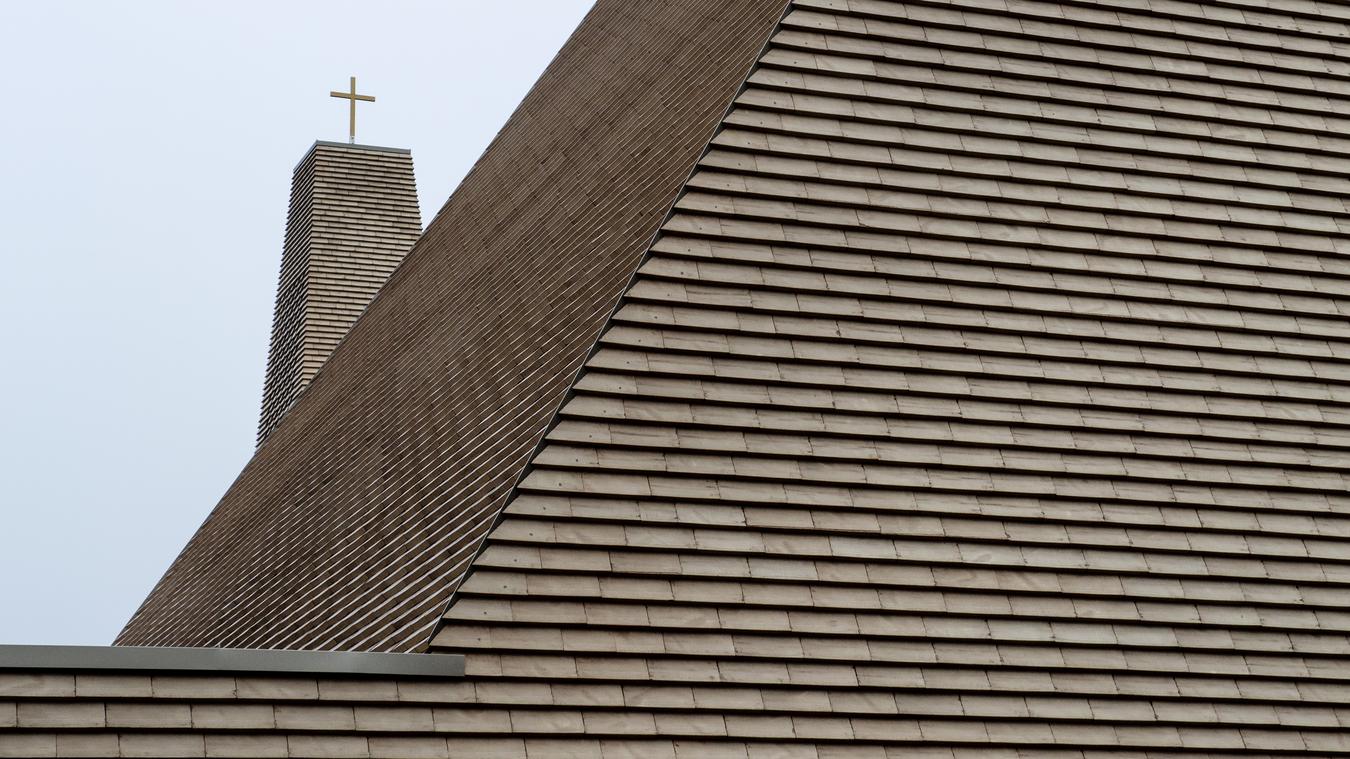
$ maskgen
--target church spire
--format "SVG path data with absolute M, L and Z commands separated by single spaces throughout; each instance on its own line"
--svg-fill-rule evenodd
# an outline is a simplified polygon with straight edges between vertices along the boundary
M 259 446 L 270 435 L 420 235 L 421 226 L 411 152 L 403 149 L 318 141 L 295 167 L 258 433 Z

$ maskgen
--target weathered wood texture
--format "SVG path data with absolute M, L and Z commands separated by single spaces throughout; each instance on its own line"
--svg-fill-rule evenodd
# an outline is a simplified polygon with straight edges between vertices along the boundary
M 497 513 L 632 272 L 785 5 L 781 0 L 602 1 L 594 8 L 285 419 L 270 436 L 119 637 L 122 644 L 406 651 L 423 647 L 483 532 Z
M 222 509 L 129 631 L 189 629 L 204 642 L 219 630 L 255 630 L 253 640 L 417 646 L 382 610 L 455 586 L 465 550 L 424 572 L 399 535 L 438 542 L 460 530 L 468 547 L 524 470 L 431 643 L 468 656 L 468 678 L 419 721 L 390 729 L 452 756 L 1106 758 L 1350 755 L 1350 271 L 1347 198 L 1350 140 L 1350 10 L 1332 3 L 1144 0 L 795 0 L 686 185 L 673 158 L 660 188 L 614 174 L 579 199 L 575 171 L 617 159 L 614 153 L 496 152 L 523 162 L 566 162 L 515 202 L 469 192 L 495 162 L 492 151 L 434 226 L 444 236 L 491 212 L 507 226 L 525 212 L 576 201 L 573 217 L 654 193 L 622 256 L 582 271 L 574 254 L 520 254 L 512 287 L 483 273 L 457 290 L 497 338 L 409 331 L 405 371 L 434 362 L 441 388 L 460 390 L 489 357 L 548 375 L 530 396 L 515 382 L 479 385 L 496 403 L 474 436 L 439 438 L 438 417 L 394 390 L 352 345 L 394 344 L 394 326 L 469 313 L 436 286 L 452 268 L 437 251 L 486 257 L 488 234 L 451 247 L 429 234 L 277 434 L 284 451 L 342 450 L 324 465 L 256 461 L 236 491 L 292 471 L 293 500 L 259 499 L 254 511 Z M 748 59 L 719 68 L 723 102 L 705 102 L 708 129 L 781 8 L 767 1 L 734 6 L 602 4 L 527 102 L 577 103 L 557 77 L 587 55 L 618 120 L 654 87 L 621 90 L 634 72 L 611 61 L 628 46 L 659 82 L 737 44 Z M 294 582 L 285 544 L 243 574 L 224 551 L 249 516 L 318 542 L 325 567 L 364 560 L 363 590 Z M 389 526 L 303 521 L 337 479 L 383 466 L 399 474 L 354 497 Z M 398 413 L 402 437 L 428 441 L 372 460 L 360 428 L 328 427 L 354 404 L 372 418 Z M 529 290 L 562 269 L 580 289 L 610 277 L 604 298 Z M 651 39 L 585 33 L 609 17 L 662 28 Z M 193 601 L 197 586 L 264 584 L 209 604 Z M 433 486 L 444 513 L 392 507 Z M 633 128 L 663 146 L 686 116 Z M 584 305 L 590 331 L 547 332 Z M 374 536 L 394 542 L 366 555 L 333 548 Z M 684 69 L 651 47 L 678 33 Z M 538 452 L 523 407 L 550 426 Z M 521 364 L 518 352 L 543 350 L 570 358 Z M 578 130 L 596 140 L 618 129 L 605 120 Z M 639 232 L 663 227 L 650 248 Z
M 472 734 L 448 740 L 447 734 L 475 717 L 458 704 L 471 700 L 474 685 L 461 681 L 360 679 L 339 677 L 265 677 L 224 672 L 212 677 L 146 673 L 96 674 L 0 672 L 0 757 L 26 759 L 45 757 L 228 757 L 248 759 L 271 757 L 457 757 L 481 757 Z
M 433 647 L 469 654 L 469 674 L 498 689 L 479 704 L 493 714 L 529 704 L 564 716 L 579 755 L 613 742 L 648 756 L 680 755 L 680 740 L 715 738 L 726 755 L 826 757 L 1218 756 L 1350 754 L 1350 247 L 1346 173 L 1350 163 L 1350 11 L 1327 3 L 1257 3 L 797 0 L 676 205 L 525 477 L 458 592 Z

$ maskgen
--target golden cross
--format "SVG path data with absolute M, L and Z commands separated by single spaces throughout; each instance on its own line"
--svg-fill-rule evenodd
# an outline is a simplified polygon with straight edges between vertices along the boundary
M 350 77 L 350 92 L 331 91 L 329 96 L 333 97 L 347 99 L 350 101 L 349 137 L 349 142 L 354 144 L 355 140 L 356 118 L 356 101 L 375 102 L 376 98 L 372 96 L 357 94 L 355 76 Z

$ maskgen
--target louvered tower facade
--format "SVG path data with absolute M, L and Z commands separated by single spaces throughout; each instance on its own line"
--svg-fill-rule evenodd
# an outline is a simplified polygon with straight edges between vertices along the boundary
M 295 167 L 257 440 L 260 446 L 295 402 L 419 236 L 421 227 L 412 159 L 409 150 L 318 141 Z

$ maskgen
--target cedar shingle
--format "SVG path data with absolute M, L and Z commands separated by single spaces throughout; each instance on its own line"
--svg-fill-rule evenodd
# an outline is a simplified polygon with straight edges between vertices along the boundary
M 394 466 L 399 523 L 458 525 L 407 537 L 447 541 L 425 566 L 472 566 L 429 646 L 468 653 L 468 681 L 455 684 L 278 680 L 202 681 L 202 694 L 250 705 L 192 704 L 194 715 L 264 719 L 273 699 L 278 730 L 327 729 L 333 736 L 287 736 L 294 755 L 960 757 L 1221 755 L 1225 752 L 1345 753 L 1350 643 L 1347 480 L 1350 268 L 1342 259 L 1350 162 L 1349 16 L 1322 3 L 1244 9 L 1232 3 L 1142 2 L 796 0 L 683 191 L 676 190 L 781 3 L 746 1 L 641 11 L 660 33 L 637 49 L 618 5 L 603 4 L 577 35 L 632 62 L 622 75 L 569 47 L 521 111 L 534 120 L 562 112 L 558 84 L 592 75 L 621 92 L 626 114 L 671 109 L 676 148 L 627 164 L 667 122 L 625 122 L 588 83 L 567 95 L 618 125 L 601 131 L 554 123 L 560 139 L 582 140 L 547 187 L 519 179 L 560 141 L 512 124 L 237 487 L 199 540 L 251 538 L 231 517 L 250 498 L 291 498 L 273 477 L 319 478 L 327 464 L 298 464 L 356 402 L 424 414 L 409 427 L 372 420 Z M 320 634 L 322 614 L 260 621 L 256 605 L 217 630 L 194 623 L 225 596 L 189 551 L 129 630 L 127 641 L 156 628 L 194 640 L 340 641 L 356 647 L 413 647 L 460 577 L 414 572 L 421 597 Z M 93 720 L 70 682 L 8 679 L 18 722 L 36 705 L 58 720 Z M 510 261 L 489 305 L 454 284 L 430 251 Z M 193 693 L 189 679 L 111 687 L 109 719 Z M 456 324 L 545 303 L 501 330 L 527 342 L 457 343 Z M 369 483 L 342 472 L 313 499 L 358 520 L 392 504 L 341 501 Z M 429 400 L 454 390 L 449 378 L 494 389 L 490 408 L 456 395 L 455 416 Z M 388 435 L 452 418 L 462 445 L 438 431 L 416 451 Z M 361 362 L 393 356 L 411 390 L 390 389 Z M 561 215 L 522 213 L 510 183 L 544 193 Z M 342 585 L 335 606 L 373 599 L 391 585 L 373 576 L 368 585 Z M 500 222 L 505 241 L 549 256 L 501 253 L 474 219 Z M 719 85 L 678 85 L 661 78 L 677 59 Z M 454 492 L 459 516 L 402 504 Z M 401 308 L 436 322 L 414 336 L 392 324 Z M 337 559 L 375 575 L 387 568 L 360 550 Z M 626 188 L 609 215 L 585 209 L 613 187 Z M 539 452 L 529 453 L 570 383 L 570 393 Z M 398 633 L 356 631 L 422 615 Z M 176 612 L 163 599 L 176 589 L 196 593 Z M 394 356 L 372 347 L 381 340 L 416 346 Z M 480 555 L 470 549 L 505 506 Z M 521 416 L 500 417 L 501 398 L 515 399 Z M 599 27 L 628 46 L 587 37 Z M 282 575 L 278 594 L 301 587 Z

